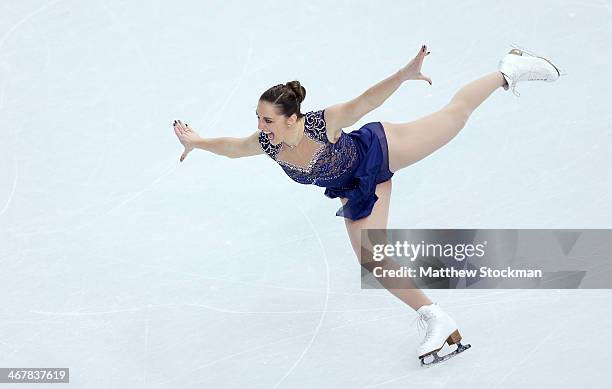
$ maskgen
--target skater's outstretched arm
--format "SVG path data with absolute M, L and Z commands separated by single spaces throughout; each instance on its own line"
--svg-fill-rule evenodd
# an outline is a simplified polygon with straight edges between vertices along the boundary
M 427 50 L 427 46 L 423 45 L 415 57 L 407 65 L 390 76 L 371 87 L 355 99 L 328 107 L 325 111 L 325 118 L 328 130 L 333 131 L 329 135 L 330 139 L 335 139 L 341 129 L 353 125 L 365 115 L 379 106 L 391 96 L 405 80 L 424 80 L 431 84 L 431 79 L 421 73 L 421 67 L 425 56 L 429 54 Z
M 239 138 L 228 137 L 208 138 L 202 138 L 189 126 L 179 120 L 174 122 L 174 130 L 180 142 L 185 147 L 180 159 L 181 163 L 193 149 L 197 148 L 209 151 L 213 153 L 231 158 L 237 158 L 263 154 L 263 151 L 259 144 L 258 140 L 260 131 L 257 131 L 247 137 Z

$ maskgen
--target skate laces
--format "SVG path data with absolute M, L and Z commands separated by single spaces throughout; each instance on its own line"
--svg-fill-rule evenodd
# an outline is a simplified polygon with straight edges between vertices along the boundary
M 532 67 L 528 70 L 523 72 L 523 74 L 518 78 L 515 73 L 511 79 L 511 82 L 509 86 L 512 92 L 516 97 L 520 97 L 520 92 L 517 91 L 516 88 L 517 83 L 521 81 L 546 80 L 547 74 L 543 72 L 536 67 Z
M 427 342 L 432 337 L 433 333 L 431 330 L 430 326 L 427 325 L 424 316 L 419 314 L 415 319 L 413 322 L 413 325 L 416 321 L 416 324 L 419 336 L 423 336 L 422 332 L 425 331 L 423 342 Z
M 423 330 L 425 330 L 426 332 L 426 338 L 430 336 L 430 331 L 427 331 L 429 329 L 429 325 L 427 324 L 427 320 L 433 316 L 428 316 L 417 312 L 417 316 L 413 322 L 413 326 L 416 322 L 417 329 L 420 336 Z
M 516 97 L 520 97 L 520 92 L 516 91 L 516 86 L 517 82 L 513 79 L 511 84 L 510 87 L 510 88 L 512 92 Z
M 420 314 L 419 313 L 413 322 L 413 325 L 416 324 L 419 335 L 420 335 L 422 331 L 427 329 L 427 326 L 426 321 L 423 315 Z
M 436 310 L 429 310 L 423 313 L 417 312 L 417 316 L 413 322 L 413 324 L 416 322 L 417 329 L 420 337 L 422 335 L 422 331 L 425 330 L 425 336 L 423 342 L 426 342 L 431 339 L 434 335 L 434 331 L 432 325 L 429 321 L 439 316 L 440 312 Z M 440 307 L 437 303 L 433 303 L 430 305 L 435 305 L 436 307 Z

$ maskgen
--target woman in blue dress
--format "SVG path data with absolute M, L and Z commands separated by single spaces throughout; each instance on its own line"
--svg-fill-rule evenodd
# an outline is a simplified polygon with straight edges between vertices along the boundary
M 429 53 L 424 44 L 413 59 L 405 66 L 352 100 L 316 111 L 301 113 L 300 106 L 306 95 L 304 88 L 297 80 L 273 86 L 262 94 L 257 105 L 258 131 L 244 138 L 202 138 L 188 125 L 179 120 L 174 122 L 174 130 L 184 149 L 181 161 L 195 148 L 234 158 L 266 154 L 281 166 L 295 182 L 325 187 L 325 196 L 340 199 L 342 206 L 336 215 L 343 217 L 351 244 L 360 263 L 361 229 L 385 229 L 387 225 L 393 174 L 424 158 L 450 141 L 464 126 L 474 110 L 496 90 L 501 87 L 515 91 L 516 82 L 525 81 L 555 81 L 560 75 L 558 69 L 547 60 L 520 49 L 512 49 L 499 63 L 499 70 L 482 76 L 462 87 L 442 109 L 417 120 L 405 123 L 375 122 L 366 124 L 358 130 L 346 133 L 342 131 L 379 106 L 407 80 L 421 80 L 432 84 L 432 80 L 421 72 L 423 61 Z M 445 343 L 459 345 L 460 336 L 455 322 L 419 289 L 390 287 L 384 287 L 416 311 L 427 326 L 425 340 L 416 352 L 422 362 L 430 354 L 438 361 L 436 353 Z

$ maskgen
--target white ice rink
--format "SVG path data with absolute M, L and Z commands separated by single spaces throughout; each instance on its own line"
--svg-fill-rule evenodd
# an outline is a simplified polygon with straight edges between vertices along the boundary
M 386 291 L 360 289 L 360 269 L 349 244 L 342 219 L 334 215 L 340 204 L 323 196 L 323 188 L 296 185 L 266 155 L 234 160 L 196 150 L 180 165 L 181 148 L 172 129 L 172 120 L 181 119 L 205 137 L 248 135 L 258 128 L 254 111 L 259 95 L 270 86 L 298 78 L 308 90 L 303 113 L 353 98 L 409 61 L 424 42 L 431 51 L 422 69 L 434 82 L 408 81 L 385 104 L 362 119 L 354 128 L 371 121 L 408 122 L 441 108 L 463 84 L 495 69 L 513 41 L 551 58 L 569 73 L 554 84 L 519 83 L 520 99 L 500 89 L 475 112 L 459 136 L 435 154 L 394 176 L 389 228 L 611 228 L 612 148 L 610 101 L 612 80 L 612 1 L 603 1 L 322 1 L 37 1 L 0 0 L 0 367 L 70 367 L 70 388 L 607 388 L 611 377 L 607 350 L 612 339 L 611 290 L 432 290 L 427 294 L 454 316 L 472 349 L 438 367 L 421 369 L 414 353 L 419 341 L 414 312 Z M 60 388 L 49 383 L 14 387 Z

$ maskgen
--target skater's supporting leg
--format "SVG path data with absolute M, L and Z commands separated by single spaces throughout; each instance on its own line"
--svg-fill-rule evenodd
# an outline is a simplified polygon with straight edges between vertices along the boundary
M 410 165 L 429 155 L 450 141 L 465 125 L 472 112 L 498 88 L 506 83 L 502 74 L 496 71 L 471 82 L 459 90 L 445 107 L 440 110 L 415 121 L 400 124 L 383 122 L 388 144 L 390 170 L 394 172 Z
M 376 188 L 376 193 L 378 200 L 375 204 L 371 214 L 368 217 L 354 221 L 349 219 L 345 219 L 346 228 L 354 251 L 357 257 L 364 268 L 370 270 L 367 263 L 362 263 L 361 258 L 361 229 L 386 229 L 388 218 L 392 183 L 389 179 L 388 181 L 378 184 Z M 380 282 L 393 294 L 409 306 L 416 310 L 425 305 L 432 304 L 431 300 L 419 289 L 412 288 L 412 284 L 401 287 L 396 284 L 394 289 L 388 281 L 384 280 Z M 399 264 L 392 260 L 385 260 L 384 266 L 387 268 L 400 268 Z M 411 282 L 408 278 L 403 280 L 407 283 Z M 341 199 L 344 206 L 346 199 Z M 366 248 L 369 242 L 364 242 Z M 382 265 L 379 261 L 378 265 Z

